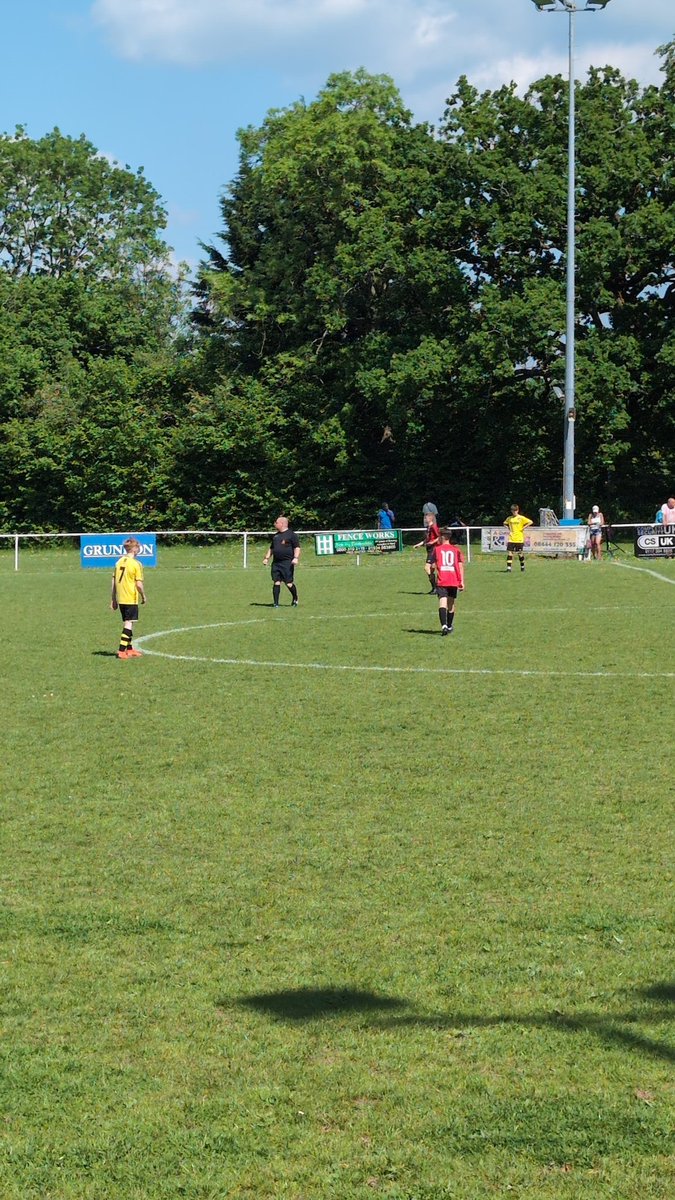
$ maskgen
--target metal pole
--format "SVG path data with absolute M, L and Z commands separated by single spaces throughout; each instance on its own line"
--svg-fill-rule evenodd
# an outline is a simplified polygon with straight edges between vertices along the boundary
M 568 12 L 569 28 L 569 88 L 568 111 L 568 186 L 567 211 L 566 308 L 566 338 L 563 485 L 563 518 L 573 520 L 576 506 L 574 487 L 574 450 L 575 400 L 575 92 L 574 69 L 574 42 L 576 7 L 571 7 Z
M 573 0 L 532 0 L 539 12 L 567 12 L 569 23 L 568 147 L 567 247 L 566 262 L 566 345 L 565 368 L 563 483 L 563 519 L 574 519 L 576 504 L 574 488 L 574 429 L 576 413 L 575 390 L 575 94 L 574 61 L 575 21 L 577 11 L 602 11 L 611 0 L 585 0 L 584 4 Z

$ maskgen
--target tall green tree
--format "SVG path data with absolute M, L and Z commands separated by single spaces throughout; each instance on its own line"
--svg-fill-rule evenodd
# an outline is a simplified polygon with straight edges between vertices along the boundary
M 441 149 L 426 126 L 415 125 L 390 79 L 361 72 L 332 76 L 315 101 L 270 114 L 261 129 L 242 132 L 240 172 L 223 204 L 225 251 L 213 246 L 199 276 L 200 320 L 220 352 L 222 369 L 254 373 L 285 416 L 279 436 L 293 438 L 295 503 L 302 511 L 331 521 L 368 517 L 400 465 L 396 438 L 386 436 L 391 420 L 387 378 L 394 355 L 414 347 L 433 332 L 442 334 L 447 310 L 464 303 L 465 282 L 451 255 L 427 236 L 437 199 Z
M 185 283 L 170 267 L 168 248 L 160 238 L 165 219 L 158 195 L 141 174 L 109 164 L 85 138 L 69 139 L 57 131 L 35 142 L 19 129 L 14 137 L 0 139 L 0 518 L 5 528 L 83 528 L 130 520 L 131 512 L 151 514 L 154 525 L 162 520 L 160 480 L 163 444 L 183 412 L 191 359 L 180 351 Z
M 35 141 L 19 125 L 13 135 L 0 135 L 0 264 L 9 275 L 43 274 L 56 278 L 76 271 L 97 279 L 116 279 L 133 276 L 167 265 L 167 249 L 159 235 L 167 220 L 157 192 L 146 180 L 141 169 L 135 172 L 108 161 L 84 136 L 74 139 L 56 130 Z
M 671 382 L 666 388 L 662 361 L 670 347 L 675 216 L 672 200 L 673 129 L 672 48 L 665 48 L 666 83 L 643 90 L 611 68 L 591 71 L 587 82 L 577 86 L 577 488 L 582 506 L 595 496 L 619 515 L 649 511 L 675 466 Z M 467 201 L 460 215 L 453 206 L 447 216 L 448 235 L 465 249 L 465 268 L 470 277 L 486 362 L 499 361 L 499 349 L 506 347 L 506 370 L 494 394 L 489 403 L 513 414 L 502 421 L 502 446 L 493 446 L 505 464 L 513 455 L 508 446 L 524 448 L 540 479 L 540 496 L 556 504 L 559 494 L 551 480 L 562 437 L 562 416 L 552 390 L 563 378 L 565 316 L 563 302 L 566 232 L 566 88 L 561 78 L 547 77 L 520 98 L 512 87 L 480 95 L 463 79 L 448 108 L 443 127 L 453 179 L 461 173 Z M 520 471 L 512 474 L 513 486 L 528 484 Z M 546 412 L 557 414 L 553 425 Z
M 276 435 L 289 449 L 296 506 L 330 520 L 366 517 L 385 493 L 408 518 L 418 513 L 419 497 L 431 489 L 449 510 L 477 519 L 499 515 L 509 498 L 557 507 L 561 489 L 562 406 L 554 395 L 564 373 L 567 89 L 562 77 L 546 77 L 520 97 L 513 86 L 481 94 L 462 78 L 437 133 L 412 122 L 390 80 L 358 74 L 333 76 L 314 102 L 271 113 L 260 128 L 242 133 L 240 171 L 224 201 L 221 246 L 210 247 L 200 275 L 198 319 L 209 336 L 203 363 L 213 372 L 255 377 L 280 415 Z M 578 88 L 578 486 L 580 507 L 595 497 L 611 504 L 616 515 L 633 513 L 660 489 L 674 462 L 667 371 L 672 358 L 672 47 L 664 47 L 665 85 L 643 91 L 611 68 L 593 72 Z

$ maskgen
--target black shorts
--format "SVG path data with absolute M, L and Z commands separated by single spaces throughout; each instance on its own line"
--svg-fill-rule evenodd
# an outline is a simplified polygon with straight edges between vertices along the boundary
M 458 587 L 454 586 L 452 587 L 448 587 L 437 584 L 436 587 L 436 593 L 439 598 L 443 598 L 456 599 L 458 592 Z
M 119 611 L 123 621 L 133 621 L 138 619 L 139 613 L 139 608 L 138 604 L 119 604 Z
M 289 559 L 272 562 L 271 574 L 273 582 L 283 582 L 287 584 L 293 583 L 294 575 L 294 563 Z
M 506 548 L 508 552 L 523 553 L 525 548 L 523 542 L 517 542 L 509 541 Z

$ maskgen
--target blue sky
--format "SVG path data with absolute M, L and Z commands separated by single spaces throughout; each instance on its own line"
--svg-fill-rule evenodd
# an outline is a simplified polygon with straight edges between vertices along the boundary
M 20 123 L 36 138 L 55 126 L 74 137 L 84 133 L 101 152 L 144 172 L 169 209 L 167 239 L 178 257 L 194 265 L 201 256 L 199 241 L 210 241 L 220 226 L 218 197 L 237 171 L 237 128 L 260 122 L 268 109 L 313 96 L 331 71 L 359 68 L 391 74 L 418 119 L 437 120 L 458 76 L 464 72 L 480 89 L 496 87 L 514 78 L 520 86 L 549 71 L 566 71 L 567 22 L 560 16 L 538 13 L 528 0 L 27 0 L 2 3 L 3 67 L 0 77 L 0 130 L 11 132 Z M 612 0 L 604 11 L 584 14 L 577 20 L 577 75 L 589 65 L 611 63 L 643 83 L 660 81 L 655 48 L 673 37 L 673 0 Z

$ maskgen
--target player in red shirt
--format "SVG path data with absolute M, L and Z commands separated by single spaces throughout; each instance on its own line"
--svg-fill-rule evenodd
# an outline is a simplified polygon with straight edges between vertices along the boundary
M 435 581 L 434 573 L 435 569 L 434 560 L 434 552 L 439 540 L 440 532 L 432 513 L 424 513 L 425 533 L 423 540 L 411 547 L 414 549 L 424 546 L 426 551 L 425 571 L 429 579 L 430 585 L 430 595 L 435 592 Z
M 451 528 L 443 528 L 440 532 L 440 539 L 434 550 L 434 561 L 436 576 L 436 592 L 439 598 L 439 618 L 441 625 L 441 635 L 446 636 L 453 632 L 455 600 L 458 592 L 464 590 L 464 559 L 461 550 L 452 542 L 453 532 Z

